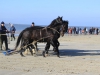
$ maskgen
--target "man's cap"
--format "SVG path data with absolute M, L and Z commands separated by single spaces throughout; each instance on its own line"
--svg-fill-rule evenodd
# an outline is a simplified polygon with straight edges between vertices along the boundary
M 1 24 L 5 24 L 2 20 Z
M 34 22 L 31 23 L 34 24 Z

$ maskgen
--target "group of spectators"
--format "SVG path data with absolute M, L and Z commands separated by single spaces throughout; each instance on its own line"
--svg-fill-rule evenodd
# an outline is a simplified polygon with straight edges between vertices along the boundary
M 10 39 L 8 39 L 12 41 L 15 40 L 15 34 L 14 36 L 16 29 L 13 24 L 10 24 L 9 22 L 10 27 L 9 31 L 6 27 L 4 22 L 2 20 L 0 28 L 0 41 L 1 39 L 0 43 L 1 41 L 0 47 L 1 45 L 0 49 L 2 50 L 3 41 L 5 44 L 5 49 L 8 50 L 9 50 L 8 45 L 8 43 L 7 34 L 11 33 L 10 34 Z M 31 27 L 35 26 L 34 25 L 34 22 L 32 22 Z
M 9 30 L 5 27 L 5 24 L 2 20 L 0 28 L 0 38 L 1 42 L 0 40 L 1 44 L 0 45 L 1 47 L 0 47 L 2 51 L 2 47 L 4 41 L 5 43 L 5 47 L 7 51 L 8 49 L 8 42 L 7 35 L 5 34 L 10 33 L 11 37 L 11 42 L 14 38 L 15 41 L 15 36 L 14 35 L 16 30 L 13 24 L 9 25 L 11 26 Z
M 86 34 L 84 35 L 89 34 L 94 34 L 98 35 L 99 33 L 99 28 L 95 28 L 95 27 L 88 28 L 84 27 L 83 29 L 78 27 L 77 28 L 75 27 L 69 27 L 67 33 L 70 34 Z
M 10 30 L 7 30 L 7 29 L 4 24 L 5 24 L 2 20 L 0 28 L 0 33 L 1 39 L 0 37 L 1 41 L 0 40 L 1 44 L 1 47 L 0 47 L 2 51 L 2 45 L 4 41 L 5 43 L 6 50 L 8 50 L 8 44 L 7 35 L 5 34 L 9 33 L 12 35 L 10 35 L 11 39 L 10 37 L 11 42 L 14 38 L 15 41 L 15 36 L 14 35 L 16 30 L 13 24 L 10 24 L 11 28 L 10 26 Z M 90 34 L 95 35 L 93 34 L 98 35 L 100 30 L 98 29 L 100 28 L 93 27 L 89 28 L 85 27 L 83 29 L 79 27 L 69 27 L 67 31 L 68 34 L 82 34 L 87 35 L 85 34 Z M 34 22 L 33 21 L 31 27 L 35 26 L 34 25 Z

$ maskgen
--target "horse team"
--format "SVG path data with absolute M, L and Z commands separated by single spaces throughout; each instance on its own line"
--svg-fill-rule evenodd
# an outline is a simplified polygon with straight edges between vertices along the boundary
M 46 53 L 47 55 L 50 47 L 50 43 L 53 47 L 53 49 L 56 53 L 57 51 L 57 56 L 60 57 L 59 51 L 58 48 L 60 44 L 58 40 L 59 37 L 60 39 L 60 36 L 64 36 L 64 32 L 65 34 L 68 28 L 68 21 L 63 20 L 61 16 L 60 18 L 59 16 L 51 22 L 51 24 L 46 27 L 37 26 L 31 27 L 29 27 L 25 29 L 19 34 L 16 44 L 15 48 L 16 50 L 19 45 L 21 41 L 20 50 L 19 51 L 21 56 L 24 56 L 23 53 L 28 47 L 30 51 L 33 56 L 33 50 L 32 52 L 33 47 L 36 53 L 38 51 L 37 46 L 37 42 L 46 42 L 45 50 L 42 52 L 43 57 L 46 57 Z

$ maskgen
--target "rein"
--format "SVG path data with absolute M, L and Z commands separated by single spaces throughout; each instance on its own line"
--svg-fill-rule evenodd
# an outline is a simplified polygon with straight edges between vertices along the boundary
M 0 34 L 1 35 L 8 35 L 6 34 Z
M 55 31 L 60 34 L 56 29 L 50 27 L 46 27 L 49 28 Z
M 52 36 L 46 36 L 48 37 L 43 37 L 38 40 L 34 41 L 31 43 L 22 47 L 17 49 L 13 51 L 13 53 L 20 50 L 21 48 L 25 48 L 30 45 L 32 45 L 30 44 L 34 45 L 35 48 L 35 43 L 43 39 L 51 37 Z M 60 34 L 56 29 L 48 27 L 46 27 L 42 29 L 44 29 L 50 28 L 50 29 L 54 30 L 58 33 Z M 41 32 L 40 30 L 40 35 L 42 35 Z
M 48 38 L 52 36 L 48 36 L 46 37 L 41 38 L 38 40 L 34 41 L 31 43 L 22 47 L 17 49 L 13 51 L 13 53 L 20 50 L 21 48 L 25 48 L 30 45 L 31 45 L 31 44 L 35 46 L 33 47 L 36 47 L 35 44 L 36 43 L 41 40 L 45 38 Z
M 47 37 L 43 37 L 38 40 L 36 40 L 31 43 L 20 48 L 14 50 L 13 53 L 20 50 L 21 48 L 25 48 L 30 45 L 32 44 L 32 46 L 33 44 L 36 49 L 35 43 L 36 43 L 41 40 L 46 38 L 53 37 L 51 36 L 45 36 Z M 56 29 L 49 27 L 44 27 L 46 28 L 42 28 L 42 30 L 44 29 L 48 30 L 46 29 L 49 28 L 55 31 L 59 34 L 60 34 Z M 41 29 L 40 31 L 40 35 L 42 36 Z

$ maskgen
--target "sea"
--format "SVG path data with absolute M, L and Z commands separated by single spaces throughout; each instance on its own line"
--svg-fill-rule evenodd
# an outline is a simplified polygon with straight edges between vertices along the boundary
M 32 26 L 28 24 L 13 24 L 16 29 L 15 36 L 18 36 L 20 32 L 26 28 Z M 100 31 L 100 27 L 90 26 L 92 27 L 89 26 L 67 26 L 70 27 L 74 27 L 78 28 L 78 27 L 82 29 L 84 29 L 84 27 L 86 27 L 88 29 L 92 28 L 91 27 L 99 28 Z M 10 28 L 10 25 L 9 24 L 5 24 L 5 25 L 9 32 Z M 39 26 L 46 27 L 48 25 L 36 25 L 34 26 Z
M 13 24 L 16 29 L 15 36 L 18 36 L 20 32 L 26 28 L 32 26 L 28 24 Z M 8 31 L 10 31 L 10 27 L 12 27 L 8 24 L 5 24 L 5 28 L 6 27 Z M 36 25 L 34 26 L 39 26 L 46 27 L 46 25 Z

